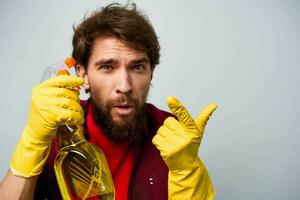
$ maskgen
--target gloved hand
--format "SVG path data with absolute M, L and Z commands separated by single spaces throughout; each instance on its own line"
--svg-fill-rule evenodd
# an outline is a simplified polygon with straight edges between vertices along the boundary
M 29 177 L 37 175 L 41 172 L 49 153 L 51 141 L 56 132 L 58 125 L 76 125 L 84 123 L 83 111 L 80 105 L 78 93 L 74 88 L 78 87 L 84 83 L 83 79 L 79 77 L 62 75 L 53 78 L 49 79 L 33 88 L 32 92 L 29 115 L 26 127 L 25 128 L 17 145 L 10 164 L 10 168 L 15 175 L 25 177 Z
M 205 167 L 198 157 L 198 152 L 200 144 L 204 131 L 205 126 L 210 116 L 217 107 L 217 104 L 211 104 L 205 108 L 195 121 L 181 103 L 174 97 L 169 97 L 167 103 L 172 113 L 176 116 L 178 120 L 172 117 L 168 117 L 164 122 L 153 139 L 153 144 L 157 147 L 161 154 L 161 155 L 169 169 L 168 180 L 168 199 L 176 199 L 180 200 L 182 199 L 197 200 L 212 199 L 214 196 L 214 191 L 207 171 Z

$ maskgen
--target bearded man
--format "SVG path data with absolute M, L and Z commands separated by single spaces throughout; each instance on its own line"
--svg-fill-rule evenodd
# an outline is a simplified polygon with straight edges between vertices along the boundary
M 28 122 L 12 157 L 10 168 L 1 185 L 0 194 L 5 199 L 19 198 L 30 199 L 62 199 L 53 172 L 54 159 L 58 151 L 57 146 L 56 133 L 58 126 L 64 124 L 73 125 L 84 124 L 86 139 L 101 148 L 106 157 L 113 180 L 117 200 L 136 199 L 146 200 L 165 199 L 213 199 L 214 191 L 206 169 L 198 157 L 198 151 L 206 123 L 216 107 L 215 103 L 210 105 L 194 120 L 180 102 L 174 96 L 166 100 L 172 114 L 161 110 L 146 102 L 155 67 L 159 64 L 159 54 L 160 48 L 157 36 L 149 20 L 133 5 L 111 4 L 93 13 L 82 21 L 74 30 L 73 45 L 73 56 L 77 62 L 76 67 L 80 77 L 66 76 L 58 76 L 50 79 L 34 87 L 31 102 Z M 91 96 L 87 101 L 80 101 L 77 93 L 72 89 L 82 85 Z

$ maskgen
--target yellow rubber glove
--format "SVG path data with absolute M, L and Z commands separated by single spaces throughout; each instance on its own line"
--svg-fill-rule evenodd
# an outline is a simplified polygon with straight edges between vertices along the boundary
M 84 123 L 83 112 L 79 102 L 78 92 L 72 88 L 77 88 L 84 83 L 84 79 L 73 76 L 61 75 L 53 78 L 49 79 L 33 88 L 32 92 L 29 115 L 26 127 L 25 128 L 17 145 L 10 164 L 10 168 L 15 175 L 25 177 L 29 177 L 37 175 L 41 172 L 49 153 L 51 141 L 56 132 L 58 126 L 67 124 L 70 125 L 75 125 Z
M 209 104 L 200 114 L 195 121 L 181 103 L 174 97 L 169 97 L 167 103 L 172 113 L 176 116 L 178 120 L 172 117 L 168 117 L 164 122 L 153 139 L 153 144 L 157 147 L 161 154 L 161 155 L 169 169 L 168 180 L 168 199 L 177 200 L 187 199 L 192 200 L 209 200 L 214 198 L 214 192 L 213 187 L 207 171 L 205 167 L 198 157 L 198 152 L 200 144 L 204 131 L 205 126 L 213 112 L 217 108 L 217 104 Z

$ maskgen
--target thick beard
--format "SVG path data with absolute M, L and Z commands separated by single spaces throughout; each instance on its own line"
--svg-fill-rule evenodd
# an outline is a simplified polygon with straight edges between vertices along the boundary
M 129 119 L 124 117 L 122 125 L 115 122 L 112 117 L 110 113 L 112 107 L 112 103 L 108 103 L 104 104 L 99 102 L 96 103 L 92 98 L 94 105 L 93 116 L 96 123 L 98 125 L 102 128 L 105 135 L 112 140 L 116 142 L 127 142 L 131 144 L 139 144 L 143 138 L 146 134 L 145 129 L 147 119 L 146 114 L 146 95 L 143 102 L 140 106 L 136 100 L 130 99 L 134 104 L 136 111 L 134 117 Z

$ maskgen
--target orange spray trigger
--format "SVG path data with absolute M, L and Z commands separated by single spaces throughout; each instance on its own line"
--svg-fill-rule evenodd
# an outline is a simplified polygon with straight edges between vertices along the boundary
M 64 61 L 67 67 L 70 68 L 74 66 L 75 66 L 76 62 L 76 60 L 75 59 L 71 57 L 67 57 Z
M 70 72 L 68 70 L 64 69 L 60 69 L 57 73 L 57 75 L 70 75 Z

